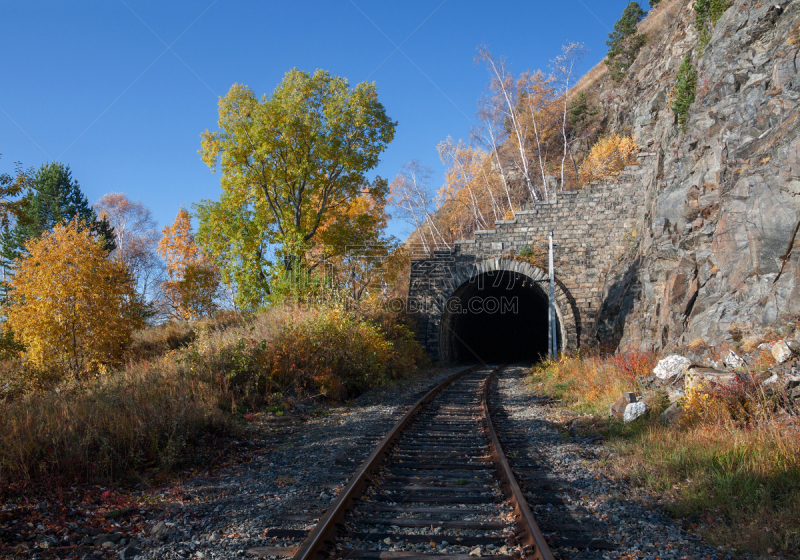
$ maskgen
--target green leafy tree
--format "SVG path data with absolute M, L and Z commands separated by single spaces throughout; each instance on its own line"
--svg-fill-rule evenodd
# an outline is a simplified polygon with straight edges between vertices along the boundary
M 698 72 L 692 64 L 689 53 L 684 58 L 677 74 L 676 83 L 673 90 L 673 101 L 672 108 L 678 123 L 684 133 L 686 133 L 689 108 L 694 101 L 696 96 L 696 89 L 698 76 Z
M 96 212 L 89 204 L 77 181 L 73 180 L 69 167 L 56 162 L 46 165 L 42 165 L 29 180 L 30 188 L 22 198 L 17 220 L 13 227 L 6 228 L 2 236 L 2 255 L 4 262 L 9 263 L 24 253 L 26 244 L 29 240 L 41 238 L 42 234 L 53 229 L 56 225 L 76 219 L 80 222 L 88 225 L 89 229 L 101 239 L 104 248 L 109 252 L 115 248 L 113 229 L 106 220 L 98 219 Z
M 23 211 L 27 203 L 25 199 L 19 197 L 30 189 L 32 170 L 24 170 L 17 161 L 14 174 L 0 173 L 0 229 L 0 241 L 8 237 L 13 226 L 17 221 L 25 219 Z M 0 281 L 0 302 L 6 302 L 7 280 L 7 272 L 9 271 L 15 255 L 7 255 L 0 250 L 0 268 L 2 268 L 2 281 Z M 0 349 L 8 347 L 11 335 L 9 330 L 4 328 L 2 338 L 0 338 Z
M 234 303 L 239 310 L 254 310 L 261 306 L 270 292 L 270 274 L 273 266 L 272 251 L 269 241 L 273 236 L 270 210 L 263 199 L 253 196 L 253 191 L 242 189 L 223 193 L 219 201 L 205 200 L 193 207 L 198 220 L 196 239 L 220 270 L 223 283 L 235 294 Z
M 605 62 L 608 66 L 612 77 L 616 81 L 621 80 L 646 42 L 646 34 L 636 34 L 638 23 L 645 17 L 646 13 L 637 2 L 630 2 L 623 12 L 621 18 L 615 23 L 613 31 L 609 34 L 609 38 L 606 42 L 609 48 Z
M 235 279 L 239 288 L 249 292 L 248 301 L 254 301 L 266 288 L 267 276 L 263 268 L 278 265 L 286 272 L 297 268 L 324 231 L 333 229 L 332 222 L 351 218 L 346 211 L 362 195 L 385 196 L 386 182 L 370 184 L 364 174 L 377 165 L 379 157 L 393 138 L 396 124 L 390 120 L 378 99 L 375 84 L 363 83 L 351 88 L 346 80 L 318 69 L 313 75 L 294 69 L 288 73 L 270 97 L 264 96 L 259 100 L 248 87 L 236 83 L 219 102 L 219 132 L 203 132 L 201 156 L 212 169 L 221 169 L 223 194 L 219 202 L 204 202 L 196 208 L 200 223 L 198 239 L 221 267 L 227 280 Z M 234 251 L 230 259 L 223 253 L 225 249 Z

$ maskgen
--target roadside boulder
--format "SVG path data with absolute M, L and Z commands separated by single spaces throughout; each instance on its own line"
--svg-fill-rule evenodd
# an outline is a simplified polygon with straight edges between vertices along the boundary
M 791 395 L 793 390 L 799 386 L 800 386 L 800 375 L 791 374 L 787 375 L 779 373 L 775 373 L 761 382 L 762 387 L 764 387 L 773 391 L 785 391 L 786 393 Z
M 773 374 L 773 375 L 761 382 L 761 385 L 765 387 L 769 387 L 775 385 L 779 380 L 779 375 L 777 373 Z
M 623 419 L 625 410 L 628 405 L 637 401 L 635 394 L 631 392 L 626 392 L 621 395 L 619 399 L 612 404 L 609 410 L 609 416 Z
M 705 387 L 721 386 L 728 385 L 735 382 L 737 379 L 736 373 L 721 371 L 712 368 L 698 367 L 691 367 L 686 374 L 684 384 L 684 390 L 687 391 L 691 389 L 699 389 Z
M 152 537 L 157 539 L 165 537 L 168 531 L 168 527 L 164 521 L 159 521 L 151 528 L 150 533 Z
M 119 556 L 120 560 L 133 560 L 135 557 L 140 555 L 141 553 L 140 549 L 139 549 L 134 546 L 128 546 L 119 551 Z
M 790 359 L 792 355 L 792 351 L 784 340 L 780 340 L 773 344 L 771 350 L 772 355 L 776 362 L 779 364 L 783 363 Z
M 654 375 L 658 378 L 664 381 L 671 381 L 681 376 L 692 363 L 689 359 L 679 355 L 671 355 L 660 360 L 653 370 Z
M 682 389 L 670 390 L 667 393 L 668 399 L 671 404 L 673 404 L 679 401 L 685 397 L 685 393 Z
M 640 401 L 636 401 L 638 402 L 629 403 L 624 410 L 623 419 L 624 423 L 629 423 L 646 414 L 649 409 L 645 402 Z

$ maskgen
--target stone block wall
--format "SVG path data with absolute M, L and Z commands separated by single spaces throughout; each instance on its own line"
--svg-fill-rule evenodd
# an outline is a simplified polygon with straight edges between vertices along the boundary
M 553 231 L 556 280 L 569 301 L 575 320 L 576 340 L 572 346 L 583 347 L 596 345 L 596 324 L 608 273 L 627 251 L 634 249 L 641 226 L 646 191 L 653 178 L 655 154 L 639 154 L 639 165 L 628 166 L 614 178 L 591 184 L 580 190 L 560 192 L 554 200 L 538 203 L 530 209 L 517 211 L 513 220 L 497 221 L 493 230 L 475 232 L 473 240 L 458 241 L 452 250 L 436 251 L 433 259 L 412 261 L 409 307 L 418 319 L 420 341 L 428 348 L 434 359 L 438 358 L 438 330 L 442 306 L 435 303 L 442 293 L 453 292 L 450 284 L 458 271 L 491 258 L 519 254 L 525 247 L 546 242 L 548 232 Z

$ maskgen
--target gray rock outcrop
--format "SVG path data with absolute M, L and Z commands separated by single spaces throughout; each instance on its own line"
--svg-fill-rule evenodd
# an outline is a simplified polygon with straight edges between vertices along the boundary
M 693 3 L 676 0 L 661 3 L 657 9 L 667 11 L 665 32 L 643 50 L 620 85 L 607 82 L 599 102 L 613 130 L 631 131 L 639 144 L 657 156 L 655 180 L 647 188 L 647 202 L 638 221 L 638 251 L 610 272 L 603 307 L 630 310 L 603 318 L 610 332 L 622 333 L 617 341 L 622 348 L 664 351 L 690 346 L 693 341 L 702 341 L 692 359 L 699 360 L 707 347 L 736 344 L 742 334 L 768 328 L 781 328 L 787 318 L 800 314 L 800 107 L 800 36 L 798 30 L 800 2 L 787 0 L 765 3 L 754 0 L 736 0 L 720 18 L 698 60 Z M 691 53 L 699 74 L 697 97 L 690 109 L 685 135 L 677 125 L 669 101 L 677 69 L 686 53 Z

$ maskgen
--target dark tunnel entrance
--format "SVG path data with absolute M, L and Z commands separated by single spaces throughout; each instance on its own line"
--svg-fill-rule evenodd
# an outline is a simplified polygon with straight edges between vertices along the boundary
M 476 363 L 535 362 L 548 354 L 548 312 L 547 283 L 536 283 L 526 276 L 518 273 L 500 270 L 487 272 L 475 277 L 457 289 L 448 301 L 443 315 L 440 336 L 440 348 L 442 359 L 447 363 Z M 561 326 L 557 325 L 557 344 L 561 349 Z

